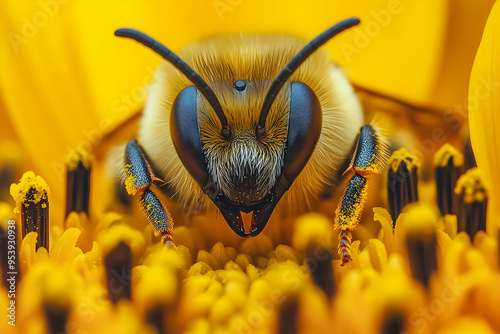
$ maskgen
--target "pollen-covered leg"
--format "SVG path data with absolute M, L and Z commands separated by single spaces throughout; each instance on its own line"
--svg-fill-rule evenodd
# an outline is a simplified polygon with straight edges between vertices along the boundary
M 141 204 L 147 218 L 153 227 L 155 235 L 161 235 L 163 243 L 168 246 L 172 245 L 173 221 L 168 211 L 164 205 L 150 188 L 153 180 L 161 180 L 155 177 L 143 151 L 138 144 L 136 140 L 132 140 L 126 145 L 125 160 L 125 168 L 126 174 L 125 187 L 129 195 L 134 195 L 138 192 L 142 192 L 140 199 Z
M 138 145 L 136 140 L 132 140 L 127 143 L 125 154 L 125 169 L 126 175 L 125 184 L 128 195 L 134 195 L 139 191 L 143 191 L 151 186 L 153 180 L 163 181 L 154 176 L 150 166 L 141 147 Z
M 388 146 L 384 137 L 380 135 L 379 131 L 377 131 L 373 125 L 366 125 L 361 128 L 354 154 L 348 169 L 343 173 L 345 174 L 350 171 L 354 171 L 356 173 L 366 177 L 372 174 L 379 174 L 384 170 L 388 155 Z
M 382 172 L 386 164 L 388 153 L 387 146 L 384 138 L 379 135 L 372 125 L 366 125 L 361 128 L 354 154 L 349 167 L 344 174 L 350 171 L 356 172 L 345 188 L 344 193 L 338 204 L 335 214 L 335 229 L 340 230 L 339 241 L 339 253 L 341 257 L 343 265 L 351 261 L 350 247 L 352 235 L 351 234 L 357 227 L 361 218 L 362 211 L 367 198 L 367 177 L 372 174 L 378 174 Z
M 343 265 L 351 260 L 350 252 L 351 238 L 351 231 L 354 231 L 358 226 L 367 196 L 367 179 L 359 174 L 355 174 L 351 179 L 348 184 L 341 199 L 338 204 L 335 214 L 335 229 L 341 230 L 339 237 L 339 253 L 341 256 Z
M 140 201 L 145 214 L 152 225 L 154 230 L 155 235 L 161 235 L 163 243 L 168 246 L 172 245 L 173 224 L 172 219 L 168 211 L 162 202 L 161 202 L 151 189 L 146 189 L 141 196 Z

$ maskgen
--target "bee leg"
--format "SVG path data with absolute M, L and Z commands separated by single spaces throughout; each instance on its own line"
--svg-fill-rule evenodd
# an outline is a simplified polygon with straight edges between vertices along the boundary
M 338 204 L 335 214 L 335 229 L 341 231 L 339 237 L 339 249 L 338 251 L 341 256 L 342 264 L 343 265 L 351 261 L 350 249 L 352 236 L 351 232 L 357 228 L 367 196 L 367 179 L 359 174 L 356 173 L 350 180 L 345 189 L 343 195 Z
M 383 137 L 378 134 L 372 125 L 366 125 L 361 128 L 352 160 L 348 168 L 344 173 L 345 174 L 350 171 L 354 171 L 354 176 L 350 179 L 338 204 L 335 214 L 335 229 L 340 230 L 339 241 L 339 252 L 343 265 L 351 261 L 350 249 L 352 236 L 351 232 L 355 230 L 358 226 L 367 197 L 367 179 L 369 175 L 376 174 L 380 174 L 384 169 L 388 154 L 387 145 Z
M 140 202 L 148 221 L 152 224 L 155 235 L 161 235 L 163 243 L 168 246 L 173 245 L 172 241 L 173 227 L 173 222 L 169 212 L 165 206 L 150 188 L 152 184 L 153 180 L 161 180 L 155 177 L 143 151 L 136 140 L 132 140 L 127 143 L 125 154 L 125 169 L 126 175 L 125 184 L 126 190 L 129 195 L 135 195 L 140 191 Z

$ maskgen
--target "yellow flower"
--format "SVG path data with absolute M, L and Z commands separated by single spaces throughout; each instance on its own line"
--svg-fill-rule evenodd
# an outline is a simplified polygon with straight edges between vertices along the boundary
M 44 222 L 51 243 L 44 247 L 38 246 L 39 230 L 18 237 L 16 299 L 9 297 L 11 286 L 6 280 L 9 231 L 9 220 L 16 219 L 18 232 L 34 221 L 29 217 L 20 222 L 9 204 L 0 202 L 0 262 L 3 271 L 0 292 L 0 306 L 4 311 L 15 300 L 18 319 L 15 332 L 40 333 L 59 331 L 91 333 L 239 333 L 377 333 L 406 332 L 411 333 L 500 332 L 499 243 L 494 224 L 500 196 L 497 188 L 499 153 L 493 129 L 499 120 L 495 112 L 496 51 L 493 37 L 497 27 L 498 4 L 492 10 L 472 72 L 469 91 L 478 101 L 469 98 L 471 137 L 479 168 L 468 172 L 457 184 L 457 198 L 452 196 L 455 183 L 447 168 L 452 157 L 456 173 L 468 159 L 455 148 L 463 138 L 455 129 L 442 130 L 454 102 L 463 104 L 472 61 L 492 0 L 476 3 L 379 0 L 359 4 L 292 1 L 261 2 L 224 0 L 176 2 L 101 2 L 45 0 L 2 3 L 5 24 L 0 27 L 3 68 L 0 83 L 0 171 L 0 188 L 18 179 L 23 170 L 33 170 L 11 187 L 17 211 L 30 202 L 51 207 L 50 218 Z M 369 197 L 360 227 L 346 240 L 353 262 L 343 267 L 337 252 L 338 236 L 333 229 L 336 198 L 319 200 L 312 213 L 297 217 L 274 217 L 260 236 L 244 240 L 237 237 L 211 213 L 186 218 L 170 198 L 163 199 L 176 221 L 172 248 L 163 247 L 144 218 L 135 197 L 130 205 L 119 204 L 112 181 L 105 172 L 107 148 L 137 135 L 135 124 L 158 58 L 138 48 L 126 48 L 111 34 L 117 27 L 131 25 L 152 34 L 174 50 L 203 37 L 224 32 L 288 32 L 308 39 L 333 22 L 355 14 L 365 23 L 327 46 L 358 89 L 369 119 L 378 112 L 395 149 L 404 146 L 390 159 L 391 176 L 370 179 Z M 87 171 L 92 171 L 89 210 L 64 204 L 82 189 L 64 189 L 65 173 L 77 170 L 80 165 Z M 459 198 L 458 209 L 467 211 L 476 202 L 491 209 L 488 221 L 459 212 L 440 212 L 435 204 L 449 203 Z M 400 177 L 405 182 L 393 184 L 386 202 L 388 184 Z M 2 320 L 0 332 L 12 332 L 12 327 Z M 403 160 L 408 169 L 397 174 Z M 483 186 L 484 174 L 493 187 Z M 0 201 L 4 199 L 5 189 L 0 189 Z M 25 200 L 30 190 L 36 196 Z

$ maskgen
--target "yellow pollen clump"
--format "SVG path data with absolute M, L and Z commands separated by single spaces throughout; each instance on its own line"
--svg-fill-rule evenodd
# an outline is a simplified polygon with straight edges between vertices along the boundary
M 135 185 L 136 180 L 136 176 L 130 176 L 126 178 L 125 183 L 126 190 L 128 194 L 134 196 L 137 192 Z
M 369 176 L 371 174 L 380 174 L 380 172 L 381 172 L 376 163 L 370 163 L 369 166 L 365 167 L 353 167 L 353 170 L 361 175 L 362 175 L 365 177 Z
M 78 163 L 80 160 L 86 169 L 90 168 L 94 160 L 94 156 L 92 154 L 85 150 L 79 147 L 73 149 L 68 152 L 65 158 L 65 163 L 67 167 L 71 170 L 77 169 Z
M 448 163 L 450 157 L 453 157 L 453 165 L 457 167 L 463 165 L 464 161 L 463 155 L 455 148 L 451 144 L 446 143 L 438 150 L 434 156 L 434 166 L 439 167 L 445 167 Z
M 463 175 L 458 179 L 454 192 L 459 195 L 463 195 L 465 203 L 471 203 L 475 201 L 480 202 L 484 200 L 488 197 L 489 189 L 490 189 L 489 185 L 486 181 L 484 172 L 476 167 L 469 170 Z
M 128 194 L 133 196 L 137 193 L 137 189 L 135 185 L 136 180 L 137 180 L 136 176 L 131 174 L 131 166 L 130 164 L 126 164 L 125 167 L 125 169 L 127 177 L 125 180 L 125 184 L 126 190 Z
M 22 204 L 27 205 L 27 201 L 35 204 L 42 200 L 47 198 L 50 194 L 50 188 L 42 177 L 35 175 L 33 171 L 28 171 L 23 174 L 18 184 L 12 184 L 10 188 L 10 193 L 14 200 L 16 204 L 14 211 L 16 213 L 20 213 Z M 31 191 L 30 189 L 35 189 Z M 28 194 L 30 194 L 29 199 Z
M 399 149 L 393 153 L 389 159 L 388 164 L 390 167 L 393 173 L 396 173 L 401 162 L 403 161 L 406 163 L 408 170 L 410 170 L 414 167 L 420 167 L 420 160 L 416 155 L 409 153 L 405 148 L 401 148 Z
M 295 223 L 295 231 L 292 243 L 296 249 L 305 250 L 310 246 L 319 244 L 322 245 L 330 245 L 336 238 L 332 238 L 333 228 L 331 221 L 324 216 L 316 213 L 312 213 L 301 216 Z
M 340 202 L 336 209 L 335 214 L 335 219 L 334 226 L 335 230 L 349 230 L 353 231 L 357 228 L 366 200 L 368 196 L 368 192 L 367 187 L 363 187 L 360 193 L 353 196 L 354 204 L 346 208 L 346 210 L 341 210 Z

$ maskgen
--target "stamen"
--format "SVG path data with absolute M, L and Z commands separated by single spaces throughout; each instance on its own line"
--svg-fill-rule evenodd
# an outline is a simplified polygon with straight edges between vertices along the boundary
M 431 207 L 423 204 L 415 203 L 405 209 L 406 215 L 402 216 L 403 221 L 401 222 L 406 227 L 406 243 L 407 253 L 412 273 L 413 278 L 421 282 L 423 286 L 428 287 L 430 276 L 437 268 L 437 241 L 436 237 L 437 223 L 439 213 Z
M 413 278 L 421 282 L 426 287 L 428 287 L 430 276 L 437 268 L 436 250 L 437 246 L 435 234 L 427 237 L 411 236 L 407 236 L 406 243 L 409 261 L 412 272 Z
M 146 322 L 156 329 L 157 333 L 167 333 L 165 323 L 165 319 L 164 315 L 167 311 L 164 307 L 160 306 L 159 306 L 152 309 L 147 312 L 145 317 Z
M 384 334 L 403 333 L 405 332 L 405 316 L 398 312 L 391 312 L 393 313 L 388 313 L 384 318 L 382 325 L 382 327 L 380 333 Z
M 293 244 L 295 248 L 304 252 L 306 256 L 306 263 L 312 277 L 314 284 L 323 290 L 327 298 L 331 300 L 336 291 L 333 268 L 333 257 L 335 246 L 333 242 L 334 239 L 330 221 L 323 216 L 316 214 L 310 214 L 302 217 L 297 220 L 295 234 L 294 232 Z
M 289 300 L 286 300 L 281 306 L 279 310 L 278 323 L 278 327 L 277 334 L 291 334 L 298 333 L 298 316 L 299 304 L 297 298 L 293 298 Z
M 84 281 L 78 272 L 71 270 L 71 266 L 62 265 L 58 264 L 54 261 L 39 262 L 39 263 L 31 268 L 24 278 L 29 286 L 36 286 L 36 289 L 31 289 L 23 292 L 22 287 L 20 287 L 20 304 L 30 302 L 35 303 L 31 307 L 35 310 L 40 310 L 45 317 L 47 329 L 45 331 L 37 325 L 37 332 L 58 333 L 70 333 L 68 319 L 73 310 L 76 310 L 75 306 L 79 305 L 81 294 L 83 291 Z M 38 318 L 33 311 L 27 317 L 36 322 Z
M 442 216 L 449 214 L 457 215 L 458 207 L 458 197 L 453 190 L 458 179 L 463 172 L 464 156 L 449 144 L 445 144 L 438 150 L 434 156 L 435 176 L 437 199 L 437 203 Z
M 393 153 L 389 159 L 388 164 L 389 168 L 388 177 L 388 199 L 390 211 L 394 222 L 395 223 L 402 210 L 407 204 L 418 201 L 418 170 L 420 166 L 420 162 L 417 156 L 410 154 L 406 149 L 402 148 Z
M 18 184 L 12 184 L 10 188 L 10 192 L 16 203 L 14 210 L 15 213 L 21 213 L 22 235 L 23 239 L 29 232 L 38 232 L 36 248 L 43 247 L 49 250 L 49 206 L 48 197 L 50 194 L 50 189 L 47 184 L 40 176 L 36 176 L 31 170 L 24 173 Z
M 472 168 L 477 167 L 477 165 L 473 150 L 471 144 L 470 138 L 468 138 L 465 142 L 464 149 L 464 153 L 465 161 L 464 165 L 466 171 Z
M 73 150 L 66 157 L 67 174 L 66 195 L 66 218 L 70 212 L 74 211 L 78 213 L 83 212 L 89 214 L 90 181 L 91 169 L 91 165 L 94 158 L 86 152 L 79 150 Z
M 133 289 L 133 302 L 144 316 L 146 322 L 155 328 L 158 333 L 174 333 L 180 331 L 176 328 L 176 324 L 177 311 L 179 308 L 182 274 L 179 266 L 183 265 L 184 261 L 180 251 L 181 248 L 150 254 L 144 261 L 145 267 Z
M 120 299 L 131 299 L 131 283 L 132 259 L 132 253 L 129 246 L 124 242 L 122 241 L 104 257 L 104 261 L 106 273 L 108 293 L 110 301 L 116 304 Z
M 69 314 L 69 308 L 56 305 L 44 305 L 45 316 L 47 323 L 47 328 L 49 333 L 67 333 L 66 327 Z
M 319 287 L 323 290 L 328 299 L 332 299 L 335 292 L 335 282 L 334 278 L 332 260 L 333 260 L 332 253 L 324 249 L 319 251 L 320 248 L 316 248 L 318 252 L 323 252 L 323 254 L 317 257 L 317 266 L 316 270 L 311 270 L 310 263 L 308 267 L 310 270 L 314 284 Z
M 457 216 L 457 232 L 465 231 L 470 236 L 471 240 L 479 230 L 486 231 L 486 221 L 488 200 L 489 186 L 486 182 L 482 170 L 473 167 L 458 179 L 455 189 L 455 194 L 459 195 L 459 206 Z

